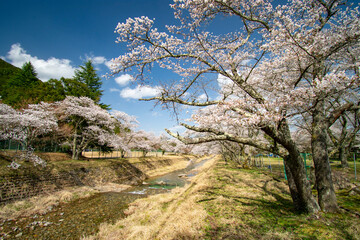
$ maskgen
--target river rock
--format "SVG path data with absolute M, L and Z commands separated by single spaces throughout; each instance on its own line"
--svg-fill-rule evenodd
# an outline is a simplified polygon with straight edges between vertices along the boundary
M 166 185 L 166 182 L 164 181 L 159 181 L 157 182 L 156 183 L 156 184 L 161 185 Z

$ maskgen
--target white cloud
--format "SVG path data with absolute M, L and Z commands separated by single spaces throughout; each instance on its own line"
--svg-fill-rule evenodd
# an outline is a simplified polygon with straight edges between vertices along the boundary
M 104 64 L 108 67 L 108 69 L 112 70 L 113 68 L 113 64 L 114 64 L 112 60 L 108 60 L 110 61 L 106 61 Z
M 227 77 L 224 76 L 220 74 L 218 74 L 217 81 L 220 87 L 222 88 L 226 86 L 231 86 L 233 85 L 233 81 Z
M 115 78 L 115 81 L 118 85 L 123 86 L 127 85 L 129 82 L 133 80 L 133 77 L 131 75 L 127 74 L 123 74 L 123 75 L 118 76 L 120 77 Z
M 170 130 L 172 132 L 184 132 L 185 131 L 185 127 L 184 127 L 180 125 L 175 125 L 177 126 L 174 126 L 170 128 L 167 129 Z
M 161 89 L 160 87 L 142 86 L 137 86 L 136 88 L 132 89 L 128 87 L 122 90 L 121 89 L 120 96 L 124 98 L 128 98 L 137 99 L 147 97 L 153 97 L 159 95 L 161 91 Z
M 153 117 L 161 117 L 164 115 L 160 112 L 153 111 L 151 114 Z
M 121 92 L 121 90 L 114 88 L 110 88 L 110 92 Z
M 107 61 L 105 57 L 101 56 L 97 56 L 92 58 L 91 57 L 92 63 L 97 65 L 98 64 L 103 64 Z
M 38 78 L 43 81 L 47 81 L 51 78 L 55 78 L 58 79 L 62 77 L 68 78 L 73 77 L 75 69 L 71 64 L 71 61 L 67 59 L 59 59 L 52 57 L 46 60 L 40 59 L 38 57 L 27 54 L 25 50 L 21 46 L 19 43 L 11 45 L 11 48 L 6 57 L 6 60 L 10 61 L 10 63 L 17 67 L 22 67 L 23 64 L 30 61 L 38 74 Z
M 89 60 L 91 60 L 94 65 L 99 65 L 104 64 L 107 68 L 111 69 L 110 67 L 112 63 L 112 62 L 110 59 L 109 61 L 103 56 L 95 56 L 92 54 L 84 56 L 86 57 L 86 61 Z
M 206 101 L 207 100 L 207 96 L 205 93 L 197 97 L 197 101 L 201 102 L 202 101 Z

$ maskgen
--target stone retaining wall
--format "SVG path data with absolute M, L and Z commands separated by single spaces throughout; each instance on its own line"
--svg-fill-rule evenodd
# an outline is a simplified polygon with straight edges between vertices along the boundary
M 165 160 L 153 161 L 146 161 L 146 160 L 132 164 L 126 161 L 119 162 L 105 167 L 79 168 L 66 172 L 56 172 L 56 173 L 47 171 L 15 176 L 0 176 L 0 204 L 4 204 L 16 200 L 23 199 L 42 194 L 46 194 L 61 190 L 66 187 L 83 186 L 95 186 L 110 182 L 122 184 L 135 185 L 143 182 L 146 178 L 146 172 L 153 169 L 169 166 L 180 160 L 164 159 Z
M 54 175 L 45 175 L 38 178 L 31 177 L 27 176 L 5 176 L 0 177 L 0 204 L 6 203 L 12 201 L 26 198 L 42 194 L 49 193 L 60 190 L 66 187 L 76 186 L 77 184 L 75 180 L 70 175 L 66 173 Z

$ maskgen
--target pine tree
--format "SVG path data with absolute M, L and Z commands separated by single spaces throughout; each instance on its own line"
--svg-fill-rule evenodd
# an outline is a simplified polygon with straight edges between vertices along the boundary
M 95 101 L 97 103 L 99 103 L 103 92 L 104 91 L 100 89 L 102 84 L 101 79 L 97 74 L 95 69 L 91 61 L 92 60 L 90 60 L 86 62 L 85 61 L 84 66 L 80 66 L 80 70 L 76 70 L 74 79 L 78 81 L 87 85 L 89 89 L 88 97 Z
M 16 73 L 14 77 L 11 82 L 12 85 L 16 86 L 27 87 L 35 85 L 39 83 L 39 79 L 37 78 L 37 74 L 34 67 L 31 63 L 32 62 L 26 62 L 22 67 L 20 71 Z

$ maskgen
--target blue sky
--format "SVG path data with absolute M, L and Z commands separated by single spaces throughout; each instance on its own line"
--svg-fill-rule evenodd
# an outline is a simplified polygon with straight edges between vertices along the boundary
M 46 81 L 51 78 L 72 77 L 75 70 L 89 58 L 93 60 L 100 76 L 111 72 L 107 66 L 110 60 L 124 54 L 125 48 L 115 42 L 117 36 L 114 32 L 115 28 L 119 22 L 125 22 L 127 18 L 134 17 L 147 16 L 151 19 L 155 18 L 155 26 L 161 31 L 165 26 L 179 23 L 173 18 L 173 11 L 169 5 L 173 0 L 24 0 L 0 0 L 0 27 L 1 31 L 0 44 L 0 57 L 16 66 L 21 67 L 24 62 L 31 61 L 35 67 L 41 80 Z M 171 113 L 158 107 L 154 109 L 154 102 L 141 102 L 136 99 L 142 97 L 149 97 L 156 93 L 156 88 L 142 88 L 140 92 L 138 86 L 129 83 L 130 75 L 118 75 L 110 79 L 103 78 L 103 93 L 102 102 L 110 105 L 112 109 L 122 111 L 137 117 L 140 124 L 140 129 L 153 132 L 158 135 L 163 132 L 165 127 L 177 131 L 178 125 Z M 220 21 L 213 22 L 209 30 L 215 33 L 224 33 L 237 29 L 237 19 L 220 17 Z M 153 80 L 160 80 L 173 79 L 174 75 L 168 72 L 155 69 L 152 73 Z M 273 4 L 284 3 L 284 0 L 275 0 Z
M 46 81 L 50 78 L 72 77 L 75 69 L 89 58 L 93 59 L 100 76 L 110 72 L 107 65 L 111 59 L 123 54 L 124 48 L 115 43 L 116 37 L 114 31 L 118 22 L 123 22 L 130 17 L 148 16 L 150 18 L 155 18 L 156 26 L 160 28 L 166 24 L 175 23 L 170 5 L 171 1 L 165 0 L 135 0 L 131 1 L 119 0 L 42 0 L 12 0 L 10 1 L 0 1 L 0 8 L 2 12 L 0 19 L 1 36 L 0 41 L 0 57 L 16 66 L 21 67 L 24 62 L 31 61 L 35 67 L 41 80 Z M 103 78 L 103 86 L 104 94 L 102 98 L 103 103 L 110 104 L 112 109 L 123 111 L 131 115 L 136 115 L 140 123 L 140 129 L 153 132 L 158 135 L 166 128 L 176 128 L 177 122 L 171 117 L 171 113 L 158 107 L 154 109 L 152 102 L 139 102 L 136 98 L 146 93 L 151 96 L 157 90 L 151 88 L 143 89 L 140 93 L 138 87 L 128 82 L 130 76 L 118 75 L 110 79 Z M 166 73 L 158 72 L 156 77 L 166 79 Z

